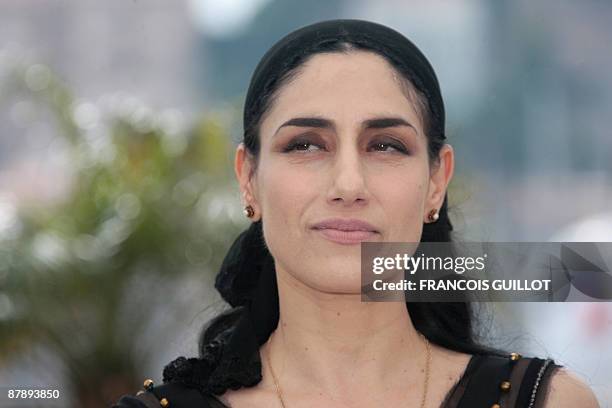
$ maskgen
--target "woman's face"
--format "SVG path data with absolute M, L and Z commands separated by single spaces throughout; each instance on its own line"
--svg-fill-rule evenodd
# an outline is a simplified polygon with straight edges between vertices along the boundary
M 427 154 L 427 141 L 416 109 L 403 92 L 398 77 L 386 60 L 374 53 L 355 51 L 348 54 L 334 53 L 316 54 L 302 66 L 298 75 L 280 89 L 276 99 L 264 117 L 260 127 L 261 150 L 257 168 L 251 176 L 254 164 L 245 154 L 244 145 L 239 145 L 236 156 L 236 173 L 246 200 L 256 209 L 256 219 L 262 217 L 264 236 L 268 247 L 275 260 L 277 273 L 285 273 L 312 288 L 329 293 L 360 293 L 360 241 L 419 242 L 428 211 L 440 208 L 453 170 L 453 151 L 448 144 L 441 151 L 439 165 L 430 164 Z M 316 224 L 333 218 L 362 220 L 373 226 L 374 232 L 343 232 L 313 228 Z

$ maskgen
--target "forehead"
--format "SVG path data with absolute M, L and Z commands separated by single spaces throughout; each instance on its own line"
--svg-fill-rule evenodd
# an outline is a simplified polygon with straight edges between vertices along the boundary
M 299 69 L 299 73 L 290 81 L 284 84 L 278 91 L 274 101 L 260 129 L 264 132 L 297 115 L 315 115 L 328 117 L 340 124 L 358 123 L 372 116 L 389 115 L 406 117 L 414 124 L 420 128 L 420 124 L 415 107 L 404 92 L 399 76 L 390 64 L 381 56 L 372 52 L 362 51 L 351 51 L 347 53 L 324 53 L 316 54 L 306 61 Z

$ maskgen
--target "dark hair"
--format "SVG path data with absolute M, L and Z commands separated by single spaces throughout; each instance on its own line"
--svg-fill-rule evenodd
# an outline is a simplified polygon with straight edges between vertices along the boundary
M 402 35 L 387 27 L 374 23 L 357 20 L 333 20 L 305 27 L 290 34 L 268 51 L 255 70 L 246 99 L 244 113 L 244 144 L 256 167 L 260 149 L 259 129 L 264 117 L 272 105 L 280 89 L 300 72 L 300 67 L 312 56 L 322 53 L 346 53 L 356 50 L 372 52 L 384 58 L 396 72 L 400 74 L 402 90 L 415 106 L 421 120 L 428 144 L 428 154 L 430 162 L 435 162 L 446 137 L 444 130 L 444 107 L 437 79 L 432 67 L 418 48 Z M 226 301 L 235 307 L 252 304 L 261 272 L 266 270 L 266 265 L 273 266 L 273 259 L 264 241 L 261 221 L 257 221 L 239 236 L 228 253 L 216 281 L 216 287 Z M 503 352 L 479 344 L 474 340 L 473 316 L 470 303 L 465 302 L 443 303 L 406 302 L 406 306 L 414 327 L 432 342 L 448 349 L 471 354 L 503 354 Z M 257 312 L 270 318 L 255 319 L 251 322 L 257 335 L 259 344 L 263 344 L 275 328 L 278 320 L 278 296 L 275 278 L 268 277 L 265 290 L 277 297 L 259 304 Z M 445 196 L 437 222 L 424 223 L 421 242 L 451 242 L 452 225 L 448 215 L 448 197 Z M 218 316 L 203 331 L 200 341 L 201 357 L 209 354 L 211 340 L 220 332 L 227 329 L 226 321 L 235 320 L 235 314 L 230 312 Z M 231 385 L 225 384 L 216 390 L 223 393 L 223 388 Z

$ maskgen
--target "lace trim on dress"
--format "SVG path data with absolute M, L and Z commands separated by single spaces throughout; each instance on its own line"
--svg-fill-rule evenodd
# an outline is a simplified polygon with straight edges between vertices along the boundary
M 237 323 L 220 333 L 211 341 L 206 344 L 203 352 L 199 358 L 188 358 L 181 356 L 169 363 L 163 370 L 163 383 L 169 383 L 178 382 L 196 388 L 204 393 L 221 394 L 228 389 L 237 389 L 243 386 L 251 386 L 257 384 L 262 378 L 261 362 L 258 351 L 259 346 L 251 324 L 249 311 L 243 308 L 240 311 L 241 315 Z

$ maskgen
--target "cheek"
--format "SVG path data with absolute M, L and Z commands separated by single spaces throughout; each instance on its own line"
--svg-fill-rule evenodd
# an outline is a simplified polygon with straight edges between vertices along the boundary
M 298 166 L 293 166 L 279 161 L 275 163 L 269 161 L 265 170 L 260 175 L 260 203 L 263 214 L 263 231 L 266 244 L 275 260 L 277 267 L 302 281 L 308 281 L 311 286 L 326 279 L 324 274 L 318 277 L 313 271 L 320 271 L 320 253 L 314 252 L 310 242 L 306 223 L 311 220 L 307 219 L 308 210 L 320 195 L 323 190 L 324 186 L 320 184 L 324 179 L 317 172 Z M 306 252 L 317 256 L 307 256 L 308 262 L 303 261 Z
M 422 233 L 423 215 L 423 207 L 425 200 L 427 171 L 423 169 L 413 168 L 399 172 L 388 172 L 383 176 L 379 176 L 373 185 L 376 190 L 372 193 L 377 197 L 385 216 L 387 228 L 387 232 L 384 237 L 385 241 L 407 242 L 418 242 Z
M 296 166 L 284 166 L 280 163 L 271 163 L 261 175 L 260 181 L 261 189 L 260 199 L 264 216 L 270 220 L 283 217 L 282 222 L 295 222 L 295 217 L 299 214 L 300 210 L 311 198 L 316 193 L 317 189 L 316 180 L 305 171 Z

